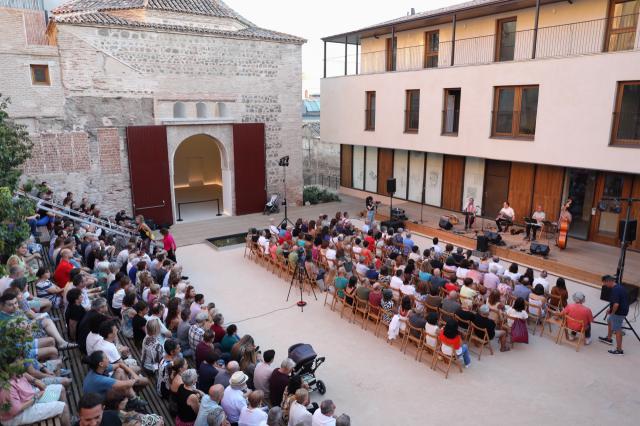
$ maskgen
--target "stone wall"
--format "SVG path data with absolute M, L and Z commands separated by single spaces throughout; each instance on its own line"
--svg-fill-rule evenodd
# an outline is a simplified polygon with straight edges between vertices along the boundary
M 282 191 L 282 171 L 277 164 L 279 158 L 287 154 L 291 158 L 287 186 L 289 200 L 302 201 L 302 163 L 300 107 L 301 77 L 301 46 L 292 44 L 231 39 L 200 35 L 130 30 L 115 28 L 99 28 L 59 25 L 58 39 L 66 92 L 71 96 L 78 94 L 97 96 L 145 97 L 166 98 L 190 95 L 191 99 L 218 97 L 230 98 L 235 101 L 226 103 L 229 116 L 239 122 L 264 122 L 266 130 L 267 192 Z
M 340 145 L 330 143 L 321 141 L 317 132 L 313 130 L 312 123 L 306 123 L 303 127 L 302 147 L 303 151 L 304 165 L 303 175 L 305 184 L 314 184 L 338 188 L 340 179 Z

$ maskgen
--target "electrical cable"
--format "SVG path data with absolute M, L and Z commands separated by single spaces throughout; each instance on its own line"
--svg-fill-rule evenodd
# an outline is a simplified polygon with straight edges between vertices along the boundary
M 265 313 L 250 317 L 235 321 L 225 321 L 226 323 L 231 324 L 235 324 L 247 321 L 253 319 L 264 317 L 273 313 L 290 309 L 296 307 L 298 307 L 297 304 L 293 304 L 293 305 L 286 307 L 273 310 Z

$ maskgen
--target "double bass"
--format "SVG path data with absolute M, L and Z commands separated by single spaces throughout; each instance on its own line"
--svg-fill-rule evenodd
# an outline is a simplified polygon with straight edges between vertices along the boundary
M 558 232 L 556 241 L 556 245 L 563 250 L 567 247 L 568 233 L 570 224 L 572 219 L 571 214 L 569 210 L 573 201 L 570 197 L 562 206 L 558 222 Z

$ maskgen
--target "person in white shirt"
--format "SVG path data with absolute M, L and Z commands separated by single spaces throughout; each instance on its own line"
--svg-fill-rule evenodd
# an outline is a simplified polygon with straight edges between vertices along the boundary
M 360 255 L 359 260 L 359 261 L 356 265 L 356 270 L 359 275 L 364 276 L 366 276 L 365 275 L 369 269 L 365 262 L 365 258 L 361 256 Z
M 489 270 L 491 270 L 491 268 L 495 266 L 496 269 L 495 272 L 496 275 L 500 276 L 504 275 L 505 269 L 500 263 L 500 260 L 498 256 L 494 256 L 490 262 L 489 263 Z
M 221 404 L 230 423 L 238 423 L 242 411 L 247 405 L 245 394 L 247 387 L 248 376 L 241 371 L 237 371 L 230 377 L 229 384 L 225 389 Z
M 112 307 L 116 312 L 119 316 L 120 309 L 122 308 L 122 302 L 127 291 L 129 291 L 132 283 L 128 276 L 123 276 L 120 280 L 119 285 L 120 283 L 120 288 L 114 294 L 112 301 Z
M 402 280 L 403 271 L 399 269 L 398 271 L 397 269 L 395 276 L 392 277 L 390 281 L 390 286 L 392 289 L 399 290 L 403 287 L 404 283 L 403 278 Z
M 269 254 L 269 240 L 270 239 L 266 238 L 266 234 L 265 231 L 262 231 L 258 240 L 258 244 L 262 247 L 265 254 Z
M 262 391 L 256 390 L 248 394 L 248 405 L 242 408 L 238 422 L 238 426 L 261 426 L 266 425 L 267 413 L 262 409 L 263 399 L 264 395 Z
M 321 402 L 320 408 L 315 411 L 312 417 L 312 426 L 336 426 L 336 420 L 334 414 L 336 407 L 332 400 L 327 399 Z
M 309 403 L 309 394 L 307 389 L 301 388 L 295 392 L 295 401 L 290 405 L 288 426 L 312 426 L 312 414 L 308 411 L 306 407 Z
M 114 322 L 110 321 L 105 321 L 100 326 L 99 333 L 101 337 L 93 346 L 93 351 L 102 351 L 107 357 L 110 363 L 114 364 L 122 360 L 122 357 L 115 344 L 115 340 L 117 335 L 117 328 Z
M 121 266 L 128 263 L 129 259 L 129 254 L 135 250 L 135 245 L 133 244 L 129 244 L 126 248 L 119 252 L 116 259 L 117 263 Z
M 512 225 L 515 217 L 515 212 L 510 206 L 509 202 L 505 201 L 503 204 L 503 207 L 499 212 L 498 216 L 495 221 L 499 232 L 503 232 L 502 226 L 505 226 L 505 232 L 508 228 L 508 226 Z
M 264 352 L 263 357 L 263 361 L 258 363 L 256 367 L 255 367 L 253 380 L 254 384 L 254 388 L 263 392 L 266 399 L 269 397 L 269 380 L 273 371 L 276 367 L 272 364 L 275 357 L 275 351 L 270 349 Z
M 534 279 L 532 286 L 534 289 L 537 284 L 541 284 L 544 288 L 545 294 L 549 294 L 549 283 L 547 279 L 548 273 L 546 270 L 542 270 L 544 271 L 541 271 L 540 276 Z
M 438 245 L 439 243 L 439 241 L 437 237 L 436 237 L 432 239 L 433 243 L 433 244 L 431 248 L 434 254 L 439 254 L 443 253 L 443 249 Z
M 531 218 L 537 223 L 535 225 L 531 223 L 527 223 L 525 228 L 526 234 L 524 238 L 526 240 L 532 239 L 534 242 L 536 239 L 536 235 L 538 231 L 542 229 L 546 217 L 545 213 L 542 209 L 542 205 L 538 205 L 535 210 L 532 214 Z

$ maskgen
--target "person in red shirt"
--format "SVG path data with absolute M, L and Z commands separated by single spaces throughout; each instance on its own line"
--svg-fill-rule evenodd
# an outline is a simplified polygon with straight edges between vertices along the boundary
M 467 345 L 462 343 L 462 340 L 458 329 L 458 325 L 456 321 L 452 319 L 448 319 L 444 327 L 439 334 L 439 339 L 443 346 L 442 350 L 444 354 L 451 355 L 451 349 L 458 357 L 462 357 L 466 368 L 470 365 L 471 361 Z
M 71 279 L 70 275 L 71 271 L 74 267 L 72 263 L 68 260 L 72 257 L 72 252 L 68 249 L 63 249 L 60 255 L 61 259 L 54 273 L 54 280 L 58 287 L 64 288 Z
M 226 329 L 223 327 L 224 321 L 222 314 L 217 313 L 213 318 L 213 323 L 210 328 L 214 333 L 214 343 L 220 343 L 222 339 L 226 334 Z
M 585 339 L 585 344 L 587 345 L 591 343 L 591 329 L 590 325 L 593 320 L 593 315 L 591 309 L 585 306 L 584 307 L 585 295 L 580 292 L 575 292 L 572 297 L 574 303 L 565 307 L 562 313 L 567 317 L 567 327 L 572 330 L 568 337 L 570 340 L 574 340 L 577 332 L 581 331 L 581 326 L 584 325 Z
M 174 262 L 177 262 L 175 253 L 177 249 L 176 243 L 172 235 L 167 228 L 163 228 L 159 231 L 163 237 L 162 241 L 163 245 L 163 249 L 167 252 L 167 257 Z

